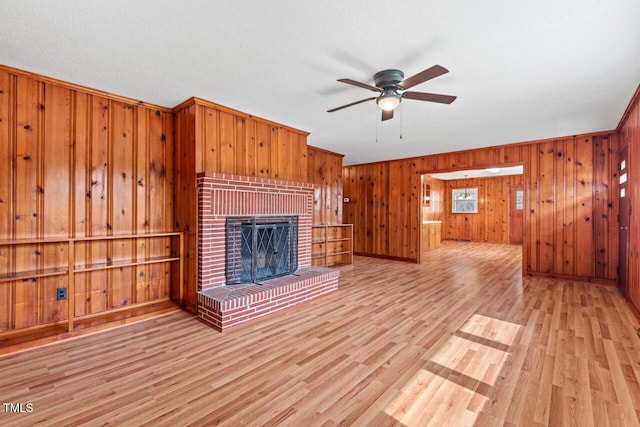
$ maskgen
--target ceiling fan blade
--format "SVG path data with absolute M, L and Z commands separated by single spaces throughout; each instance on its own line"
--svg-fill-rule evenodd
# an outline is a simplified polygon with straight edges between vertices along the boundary
M 431 67 L 404 80 L 397 85 L 404 89 L 408 89 L 422 83 L 449 72 L 447 69 L 439 65 L 435 65 Z
M 371 97 L 369 98 L 368 98 L 351 103 L 344 105 L 328 110 L 326 111 L 328 112 L 332 112 L 336 111 L 352 106 L 368 101 L 376 99 L 378 97 Z
M 393 118 L 394 113 L 393 110 L 388 111 L 382 110 L 382 121 L 388 120 Z
M 356 81 L 351 79 L 345 78 L 343 79 L 338 79 L 337 81 L 352 85 L 366 89 L 377 92 L 381 92 L 380 88 Z
M 403 98 L 425 101 L 441 103 L 446 104 L 450 104 L 458 97 L 453 96 L 438 94 L 427 93 L 421 92 L 409 92 L 411 91 L 402 93 Z

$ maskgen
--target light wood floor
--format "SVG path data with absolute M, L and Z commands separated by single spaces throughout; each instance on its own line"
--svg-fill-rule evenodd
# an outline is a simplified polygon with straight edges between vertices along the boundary
M 32 403 L 32 413 L 7 414 L 0 406 L 0 425 L 139 425 L 160 426 L 195 425 L 386 426 L 460 425 L 577 426 L 639 425 L 640 413 L 640 340 L 636 334 L 637 324 L 616 288 L 561 280 L 521 277 L 521 247 L 505 245 L 445 242 L 440 249 L 429 251 L 423 265 L 356 257 L 354 267 L 341 271 L 340 292 L 221 334 L 181 312 L 0 358 L 0 400 L 4 403 Z

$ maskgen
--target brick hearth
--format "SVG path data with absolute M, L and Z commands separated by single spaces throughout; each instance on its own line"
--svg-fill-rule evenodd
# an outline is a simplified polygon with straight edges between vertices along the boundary
M 311 231 L 314 188 L 312 184 L 252 177 L 213 173 L 202 173 L 197 176 L 199 220 L 198 236 L 198 318 L 219 331 L 337 290 L 339 270 L 311 267 Z M 225 282 L 225 225 L 227 216 L 298 216 L 298 269 L 295 274 L 264 281 L 261 285 L 251 284 L 227 286 Z
M 256 318 L 282 310 L 337 290 L 339 271 L 320 267 L 307 267 L 299 270 L 294 274 L 265 281 L 260 285 L 250 284 L 216 287 L 198 293 L 199 318 L 214 328 L 220 331 Z

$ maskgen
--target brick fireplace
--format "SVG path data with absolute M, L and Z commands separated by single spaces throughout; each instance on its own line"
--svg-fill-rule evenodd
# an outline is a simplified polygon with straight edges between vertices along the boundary
M 337 290 L 339 270 L 311 266 L 311 231 L 314 188 L 312 184 L 253 177 L 213 173 L 200 173 L 197 178 L 199 220 L 198 231 L 198 318 L 219 331 L 298 304 Z M 297 218 L 297 270 L 292 274 L 254 283 L 228 284 L 226 274 L 226 219 L 243 217 Z

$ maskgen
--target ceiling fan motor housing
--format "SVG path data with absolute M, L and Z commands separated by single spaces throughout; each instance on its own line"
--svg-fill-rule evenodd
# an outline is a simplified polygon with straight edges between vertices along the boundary
M 377 72 L 374 76 L 374 81 L 376 86 L 380 88 L 394 87 L 404 80 L 404 74 L 402 71 L 395 69 L 390 69 Z

